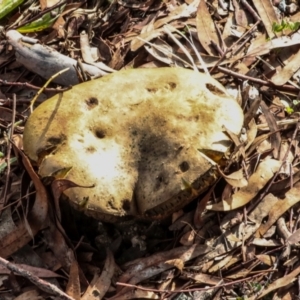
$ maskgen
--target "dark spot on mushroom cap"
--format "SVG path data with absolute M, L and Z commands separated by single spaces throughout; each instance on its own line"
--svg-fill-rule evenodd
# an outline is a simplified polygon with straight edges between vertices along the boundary
M 95 97 L 91 97 L 85 100 L 85 101 L 89 108 L 93 108 L 99 104 L 99 102 L 97 98 Z
M 177 86 L 177 84 L 173 82 L 169 82 L 168 85 L 169 89 L 172 90 L 176 88 Z
M 57 145 L 61 143 L 62 143 L 62 141 L 66 139 L 66 136 L 62 134 L 61 135 L 49 137 L 47 141 L 48 144 L 53 145 Z
M 90 153 L 92 153 L 96 152 L 96 148 L 94 146 L 90 146 L 86 148 L 86 151 Z
M 185 172 L 189 170 L 190 167 L 187 161 L 183 161 L 179 166 L 179 167 L 181 171 L 181 172 Z
M 156 88 L 146 88 L 146 89 L 149 93 L 153 93 L 157 92 L 158 89 Z
M 216 86 L 213 85 L 209 83 L 206 83 L 206 87 L 209 91 L 218 96 L 226 96 L 225 92 L 221 90 Z
M 95 136 L 100 139 L 103 139 L 105 136 L 105 132 L 104 131 L 100 129 L 96 129 L 95 132 Z

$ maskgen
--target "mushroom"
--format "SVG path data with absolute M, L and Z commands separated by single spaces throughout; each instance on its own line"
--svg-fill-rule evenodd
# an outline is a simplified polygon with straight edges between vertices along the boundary
M 84 209 L 86 214 L 98 219 L 112 222 L 121 217 L 130 216 L 153 218 L 162 218 L 177 210 L 195 198 L 217 180 L 218 174 L 216 166 L 219 160 L 209 153 L 225 154 L 233 144 L 223 128 L 225 128 L 238 135 L 243 125 L 243 114 L 239 105 L 226 91 L 224 87 L 210 76 L 182 68 L 156 68 L 154 69 L 132 69 L 120 71 L 101 78 L 80 84 L 65 92 L 60 92 L 37 107 L 27 121 L 24 131 L 24 151 L 34 164 L 38 165 L 38 174 L 44 179 L 64 177 L 79 185 L 92 187 L 73 187 L 63 192 L 71 205 L 78 209 Z

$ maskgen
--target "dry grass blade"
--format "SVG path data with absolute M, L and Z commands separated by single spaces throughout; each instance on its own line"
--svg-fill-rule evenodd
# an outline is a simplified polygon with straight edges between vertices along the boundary
M 187 50 L 178 39 L 174 36 L 170 30 L 169 29 L 167 24 L 166 26 L 165 24 L 164 29 L 166 32 L 172 39 L 180 48 L 184 53 L 186 56 L 190 61 L 193 67 L 193 70 L 196 72 L 198 72 L 198 70 L 197 66 L 196 66 L 194 61 L 191 56 Z M 177 32 L 176 28 L 175 30 L 174 28 L 173 30 Z

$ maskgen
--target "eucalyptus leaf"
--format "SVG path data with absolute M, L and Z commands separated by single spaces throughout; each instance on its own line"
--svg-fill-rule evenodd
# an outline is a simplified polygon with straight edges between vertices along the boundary
M 25 0 L 3 0 L 1 1 L 0 2 L 0 20 L 16 8 L 21 5 L 24 1 Z
M 17 29 L 20 33 L 28 33 L 41 31 L 47 28 L 51 27 L 58 18 L 63 10 L 65 6 L 65 5 L 62 6 L 57 8 L 45 14 L 40 18 L 32 22 Z

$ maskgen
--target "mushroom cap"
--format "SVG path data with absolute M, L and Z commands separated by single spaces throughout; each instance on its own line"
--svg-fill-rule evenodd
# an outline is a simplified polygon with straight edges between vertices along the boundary
M 59 174 L 79 185 L 92 187 L 73 187 L 64 192 L 72 205 L 78 209 L 84 208 L 85 213 L 99 219 L 111 221 L 117 217 L 132 216 L 164 217 L 193 199 L 215 181 L 217 177 L 215 163 L 203 154 L 201 150 L 224 153 L 231 147 L 231 141 L 224 131 L 223 126 L 238 135 L 243 125 L 243 113 L 236 101 L 229 96 L 224 87 L 210 76 L 181 68 L 156 68 L 154 69 L 131 69 L 117 72 L 104 77 L 77 85 L 70 90 L 59 93 L 41 104 L 28 119 L 24 131 L 24 151 L 30 159 L 38 165 L 38 173 L 43 178 L 58 178 Z

